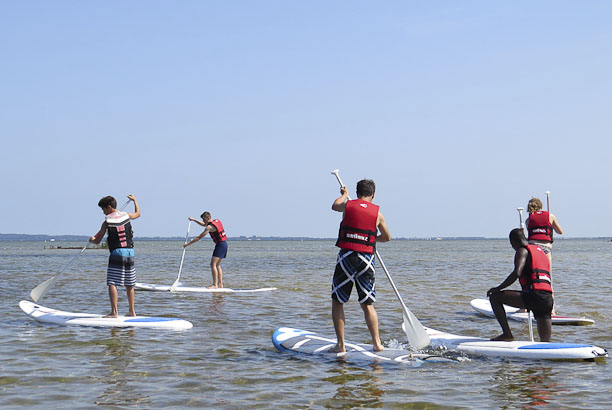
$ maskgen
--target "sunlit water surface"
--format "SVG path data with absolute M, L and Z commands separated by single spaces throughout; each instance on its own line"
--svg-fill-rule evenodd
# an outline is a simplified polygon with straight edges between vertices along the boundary
M 563 362 L 473 358 L 451 363 L 428 363 L 409 365 L 350 363 L 277 352 L 270 341 L 273 330 L 281 326 L 297 327 L 333 336 L 329 293 L 336 252 L 332 241 L 233 241 L 223 266 L 225 287 L 242 288 L 277 287 L 278 291 L 252 294 L 174 294 L 158 292 L 136 292 L 137 314 L 181 317 L 194 323 L 194 329 L 181 332 L 153 330 L 64 327 L 38 323 L 21 312 L 17 302 L 29 298 L 30 290 L 62 269 L 79 250 L 44 249 L 39 242 L 0 242 L 1 308 L 0 345 L 0 407 L 5 408 L 90 408 L 98 406 L 130 408 L 458 408 L 612 409 L 612 388 L 609 359 L 596 362 Z M 469 306 L 470 299 L 481 298 L 511 271 L 513 252 L 506 240 L 462 240 L 454 241 L 393 241 L 378 247 L 408 307 L 427 326 L 459 334 L 489 337 L 500 332 L 496 321 L 476 315 Z M 554 326 L 553 341 L 588 343 L 607 348 L 612 346 L 610 311 L 612 241 L 569 239 L 555 242 L 553 273 L 558 313 L 595 319 L 595 326 Z M 43 305 L 70 311 L 105 313 L 109 310 L 105 276 L 107 250 L 87 250 L 41 301 Z M 171 284 L 176 278 L 182 248 L 180 241 L 136 242 L 137 274 L 139 282 Z M 381 269 L 377 270 L 378 309 L 382 341 L 388 344 L 404 343 L 401 307 Z M 187 251 L 182 276 L 185 285 L 202 286 L 210 284 L 209 260 L 212 248 L 208 240 Z M 347 340 L 368 343 L 368 333 L 354 295 L 347 307 Z M 527 325 L 511 321 L 516 337 L 528 339 Z M 120 312 L 126 313 L 125 293 L 120 289 Z M 65 242 L 64 246 L 82 246 Z

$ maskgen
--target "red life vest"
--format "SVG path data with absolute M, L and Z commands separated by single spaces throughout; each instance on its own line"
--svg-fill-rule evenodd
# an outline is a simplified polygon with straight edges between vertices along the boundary
M 519 281 L 523 290 L 535 290 L 553 292 L 550 273 L 550 265 L 548 257 L 540 247 L 536 245 L 527 245 L 526 247 L 529 253 L 531 261 L 531 272 L 525 272 L 520 276 Z
M 358 199 L 347 201 L 344 216 L 340 226 L 338 238 L 336 245 L 341 248 L 370 254 L 374 253 L 377 230 L 377 222 L 379 210 L 379 206 L 369 202 Z
M 226 241 L 227 239 L 223 226 L 220 220 L 219 219 L 215 219 L 211 221 L 208 223 L 216 228 L 216 232 L 210 231 L 209 233 L 215 244 L 221 242 Z
M 551 243 L 553 242 L 553 232 L 552 227 L 550 223 L 550 219 L 549 212 L 545 211 L 539 211 L 534 213 L 530 214 L 528 221 L 527 227 L 528 233 L 528 240 L 534 240 Z

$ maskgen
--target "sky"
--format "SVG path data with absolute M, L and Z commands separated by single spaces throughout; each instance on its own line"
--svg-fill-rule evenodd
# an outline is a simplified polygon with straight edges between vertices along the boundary
M 612 3 L 607 1 L 386 1 L 272 0 L 250 1 L 55 1 L 0 1 L 0 130 L 2 141 L 0 156 L 0 233 L 94 235 L 104 218 L 96 202 L 105 195 L 115 195 L 120 207 L 130 193 L 137 197 L 143 214 L 133 225 L 136 236 L 185 236 L 189 216 L 197 217 L 206 209 L 222 221 L 229 236 L 335 237 L 342 216 L 330 209 L 340 187 L 331 171 L 337 169 L 354 198 L 355 183 L 364 177 L 376 181 L 376 198 L 393 237 L 465 236 L 504 237 L 519 224 L 518 207 L 526 207 L 532 195 L 544 199 L 550 190 L 550 206 L 568 237 L 612 236 L 610 173 L 612 145 Z

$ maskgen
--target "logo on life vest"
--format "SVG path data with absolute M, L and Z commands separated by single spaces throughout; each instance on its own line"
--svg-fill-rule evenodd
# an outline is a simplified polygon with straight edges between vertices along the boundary
M 363 241 L 368 241 L 368 237 L 354 233 L 347 233 L 346 236 L 347 238 L 360 240 Z
M 368 206 L 368 205 L 363 203 L 358 205 L 362 206 L 360 207 L 367 208 Z

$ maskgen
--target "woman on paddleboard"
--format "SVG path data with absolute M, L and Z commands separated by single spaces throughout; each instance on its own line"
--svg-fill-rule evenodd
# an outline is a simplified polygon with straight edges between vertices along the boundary
M 133 233 L 130 221 L 141 216 L 138 203 L 134 195 L 129 195 L 128 199 L 134 202 L 134 213 L 128 213 L 117 210 L 117 200 L 111 196 L 107 196 L 101 199 L 98 204 L 106 217 L 98 233 L 90 238 L 89 243 L 99 244 L 102 240 L 106 233 L 108 233 L 107 242 L 110 253 L 108 262 L 107 275 L 107 282 L 111 307 L 111 313 L 105 317 L 118 318 L 118 297 L 117 286 L 125 286 L 128 300 L 129 310 L 128 316 L 136 316 L 134 306 L 135 301 L 134 288 L 136 281 L 134 262 L 134 250 Z
M 551 314 L 553 307 L 552 283 L 550 273 L 550 265 L 548 257 L 538 245 L 528 244 L 522 228 L 515 228 L 510 233 L 509 237 L 511 245 L 515 250 L 514 269 L 500 285 L 490 289 L 487 293 L 494 313 L 502 329 L 502 334 L 490 340 L 495 341 L 514 341 L 509 325 L 503 304 L 510 306 L 531 310 L 536 318 L 539 337 L 541 342 L 550 342 L 552 331 Z M 514 283 L 518 279 L 522 287 L 522 291 L 510 290 L 502 290 Z
M 354 284 L 356 288 L 367 326 L 371 334 L 374 351 L 380 351 L 384 349 L 380 340 L 378 326 L 378 316 L 373 304 L 376 300 L 375 285 L 374 255 L 376 242 L 386 242 L 391 239 L 390 234 L 383 216 L 379 210 L 379 206 L 372 203 L 375 193 L 375 181 L 363 179 L 357 183 L 357 200 L 349 200 L 346 186 L 341 187 L 341 196 L 334 201 L 332 209 L 338 212 L 343 212 L 343 216 L 336 245 L 340 248 L 332 282 L 332 317 L 337 338 L 337 345 L 328 351 L 337 353 L 346 352 L 344 332 L 345 318 L 343 304 L 348 301 Z M 381 235 L 376 235 L 379 230 Z
M 202 239 L 205 235 L 209 234 L 215 243 L 215 247 L 211 258 L 210 265 L 212 276 L 213 284 L 207 287 L 210 289 L 223 288 L 222 274 L 223 274 L 221 266 L 222 259 L 226 258 L 228 249 L 227 237 L 221 221 L 217 219 L 212 220 L 210 212 L 206 211 L 201 214 L 202 222 L 189 216 L 189 220 L 197 223 L 205 228 L 204 232 L 182 246 L 186 247 Z
M 526 221 L 526 225 L 528 234 L 528 243 L 539 246 L 547 255 L 550 263 L 552 266 L 552 253 L 553 231 L 561 235 L 563 231 L 555 215 L 547 211 L 542 210 L 543 207 L 542 202 L 539 198 L 534 197 L 529 201 L 527 209 L 529 216 Z

